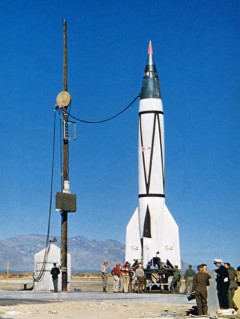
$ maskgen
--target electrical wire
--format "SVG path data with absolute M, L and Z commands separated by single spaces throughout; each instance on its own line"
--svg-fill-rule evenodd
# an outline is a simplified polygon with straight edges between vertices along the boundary
M 98 124 L 102 123 L 107 122 L 117 117 L 123 113 L 133 105 L 136 100 L 140 97 L 140 94 L 138 94 L 137 97 L 136 97 L 131 101 L 129 105 L 122 110 L 116 114 L 108 118 L 102 120 L 96 121 L 90 121 L 78 118 L 79 117 L 74 116 L 69 113 L 66 113 L 68 116 L 80 122 L 88 124 Z
M 63 159 L 62 157 L 63 149 L 61 141 L 62 143 L 62 120 L 60 117 L 59 121 L 60 127 L 59 132 L 61 133 L 59 134 L 60 140 L 60 155 L 59 153 L 60 157 L 60 161 L 61 173 L 61 189 L 63 189 L 63 177 L 62 179 L 63 174 L 62 170 L 63 164 Z
M 52 210 L 53 186 L 54 164 L 55 160 L 55 145 L 56 125 L 56 111 L 55 109 L 54 116 L 54 123 L 53 134 L 52 153 L 52 166 L 51 173 L 50 192 L 49 212 L 48 221 L 47 236 L 46 240 L 44 256 L 42 266 L 37 277 L 34 277 L 34 281 L 36 282 L 40 282 L 43 278 L 45 273 L 47 260 L 50 249 L 49 240 L 50 232 L 51 214 Z

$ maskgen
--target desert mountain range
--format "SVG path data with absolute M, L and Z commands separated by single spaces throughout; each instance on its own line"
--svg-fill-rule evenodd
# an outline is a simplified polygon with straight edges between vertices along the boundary
M 122 243 L 115 240 L 106 240 L 98 241 L 78 236 L 76 237 L 72 237 L 68 239 L 68 251 L 71 255 L 72 273 L 89 271 L 87 272 L 95 271 L 99 271 L 101 265 L 104 259 L 109 260 L 109 268 L 113 267 L 116 262 L 124 263 L 125 247 Z M 0 272 L 6 272 L 8 266 L 10 272 L 33 272 L 34 266 L 34 254 L 45 248 L 46 242 L 46 236 L 40 235 L 20 235 L 8 239 L 0 240 Z M 58 242 L 53 243 L 60 247 L 61 241 L 60 237 L 56 237 Z

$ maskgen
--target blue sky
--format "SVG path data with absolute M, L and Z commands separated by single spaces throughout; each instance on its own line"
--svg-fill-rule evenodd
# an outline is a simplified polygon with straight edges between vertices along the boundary
M 1 98 L 1 168 L 0 240 L 19 234 L 46 234 L 48 217 L 52 152 L 53 119 L 56 96 L 63 88 L 63 52 L 62 19 L 66 19 L 68 24 L 68 89 L 72 97 L 71 113 L 80 118 L 92 121 L 104 119 L 120 111 L 132 101 L 140 91 L 147 55 L 148 42 L 152 39 L 155 61 L 159 75 L 165 115 L 165 143 L 166 203 L 179 226 L 182 259 L 193 264 L 207 262 L 210 266 L 213 258 L 222 258 L 236 266 L 240 265 L 239 233 L 240 217 L 239 202 L 240 196 L 240 109 L 240 2 L 236 0 L 188 0 L 124 1 L 96 0 L 90 1 L 0 0 L 1 48 L 0 52 L 1 74 L 0 78 Z M 138 101 L 126 112 L 116 119 L 104 124 L 94 125 L 77 123 L 77 140 L 70 143 L 70 172 L 71 192 L 77 194 L 77 213 L 69 213 L 69 236 L 84 236 L 98 240 L 115 239 L 125 243 L 125 228 L 137 204 L 138 183 L 137 154 Z M 54 194 L 60 190 L 59 135 L 58 131 L 55 172 L 54 177 Z M 51 236 L 60 236 L 61 222 L 60 215 L 53 209 L 51 223 Z M 59 117 L 57 117 L 57 127 L 59 132 Z

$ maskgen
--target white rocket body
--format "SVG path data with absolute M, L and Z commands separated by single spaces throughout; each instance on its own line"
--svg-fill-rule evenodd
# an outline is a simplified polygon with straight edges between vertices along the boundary
M 153 59 L 151 41 L 149 45 L 148 59 L 145 71 L 139 107 L 139 133 L 138 142 L 139 146 L 138 153 L 139 191 L 139 201 L 138 206 L 127 226 L 126 237 L 126 260 L 132 263 L 135 259 L 142 260 L 144 269 L 153 257 L 159 257 L 164 264 L 168 261 L 173 265 L 181 266 L 180 261 L 180 250 L 178 226 L 165 204 L 165 187 L 164 164 L 164 128 L 163 107 L 160 94 L 158 77 L 155 65 Z

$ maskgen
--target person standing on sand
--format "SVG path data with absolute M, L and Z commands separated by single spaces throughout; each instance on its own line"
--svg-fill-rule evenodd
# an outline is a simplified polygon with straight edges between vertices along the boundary
M 111 273 L 113 277 L 113 292 L 120 292 L 121 286 L 121 282 L 120 278 L 121 272 L 121 267 L 120 269 L 121 264 L 118 262 L 117 262 L 115 267 L 112 269 Z
M 237 275 L 237 281 L 239 287 L 240 285 L 240 266 L 238 266 L 237 269 L 236 273 Z
M 228 296 L 229 308 L 232 308 L 236 310 L 237 312 L 238 308 L 233 299 L 234 297 L 235 291 L 238 287 L 237 281 L 236 278 L 237 277 L 236 270 L 232 267 L 230 263 L 226 262 L 225 261 L 224 266 L 227 270 L 228 271 L 230 284 L 229 283 Z
M 107 269 L 108 261 L 106 260 L 104 260 L 103 265 L 101 267 L 101 274 L 103 285 L 103 292 L 107 292 L 106 287 L 107 289 Z
M 54 292 L 58 292 L 58 275 L 60 274 L 60 270 L 59 269 L 56 265 L 56 263 L 53 263 L 53 267 L 50 272 L 51 276 L 52 274 L 52 279 L 54 288 Z
M 220 309 L 227 309 L 229 308 L 228 295 L 229 284 L 230 284 L 228 271 L 227 270 L 222 264 L 222 260 L 220 259 L 214 259 L 214 263 L 216 267 L 218 267 L 215 271 L 217 275 L 216 276 L 217 287 L 217 292 L 219 303 Z
M 123 284 L 123 291 L 124 293 L 128 293 L 129 289 L 130 275 L 130 266 L 129 262 L 126 261 L 124 265 L 122 266 L 121 271 L 121 276 Z
M 179 270 L 177 265 L 176 264 L 173 270 L 173 276 L 170 287 L 170 292 L 176 294 L 174 293 L 179 293 L 178 284 L 179 280 L 180 282 L 181 277 L 180 270 Z
M 211 278 L 209 274 L 207 273 L 207 269 L 205 264 L 202 264 L 198 266 L 198 273 L 193 276 L 193 284 L 192 291 L 195 292 L 196 301 L 197 305 L 198 315 L 206 315 L 208 314 L 207 295 L 207 286 L 209 286 L 209 279 Z
M 192 292 L 193 276 L 195 275 L 195 271 L 192 269 L 192 265 L 189 265 L 189 267 L 186 271 L 184 275 L 185 283 L 185 294 L 191 294 Z
M 143 267 L 141 263 L 140 264 L 139 262 L 138 267 L 136 270 L 136 274 L 138 286 L 138 293 L 143 293 L 143 289 L 145 284 L 145 276 L 144 271 L 142 267 Z

